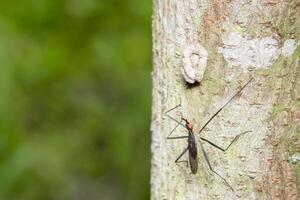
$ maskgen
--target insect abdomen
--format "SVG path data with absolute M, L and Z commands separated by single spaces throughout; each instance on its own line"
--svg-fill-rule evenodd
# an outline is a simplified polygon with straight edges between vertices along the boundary
M 197 172 L 198 166 L 197 153 L 197 149 L 194 145 L 194 147 L 189 149 L 189 160 L 190 168 L 193 174 L 195 174 Z

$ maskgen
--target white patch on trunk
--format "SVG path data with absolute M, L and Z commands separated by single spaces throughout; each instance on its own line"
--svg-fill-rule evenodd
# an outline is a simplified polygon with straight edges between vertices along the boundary
M 299 44 L 300 43 L 296 43 L 296 41 L 291 39 L 287 39 L 289 40 L 286 40 L 282 48 L 282 52 L 281 52 L 283 56 L 288 57 L 292 55 L 296 49 Z
M 181 71 L 184 78 L 187 82 L 192 84 L 196 82 L 200 82 L 203 78 L 204 73 L 207 65 L 208 54 L 204 47 L 202 45 L 198 44 L 193 44 L 186 47 L 183 53 L 183 55 Z
M 298 164 L 296 163 L 300 162 L 300 153 L 296 153 L 298 154 L 294 154 L 290 159 L 290 162 L 293 164 Z
M 223 42 L 222 47 L 219 47 L 218 52 L 222 54 L 228 63 L 233 66 L 238 66 L 242 68 L 245 73 L 248 69 L 252 69 L 265 68 L 272 66 L 279 56 L 281 54 L 288 56 L 292 55 L 297 46 L 295 40 L 289 40 L 285 41 L 284 46 L 280 48 L 277 40 L 272 37 L 266 37 L 258 39 L 259 38 L 252 38 L 245 36 L 243 36 L 235 32 L 231 32 L 228 36 Z

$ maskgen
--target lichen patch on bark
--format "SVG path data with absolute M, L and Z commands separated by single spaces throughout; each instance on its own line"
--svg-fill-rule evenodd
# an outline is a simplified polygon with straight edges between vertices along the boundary
M 273 65 L 281 54 L 285 56 L 291 56 L 295 50 L 297 46 L 297 41 L 290 39 L 284 42 L 283 48 L 280 48 L 279 41 L 272 37 L 254 38 L 248 37 L 235 32 L 231 32 L 223 42 L 222 46 L 218 48 L 218 52 L 222 54 L 224 58 L 230 65 L 234 66 L 238 66 L 242 68 L 244 72 L 247 72 L 248 70 L 262 68 L 267 68 Z
M 293 39 L 289 39 L 285 41 L 283 46 L 282 49 L 282 53 L 281 51 L 282 55 L 285 55 L 283 56 L 288 57 L 292 55 L 296 49 L 299 44 L 300 43 L 298 43 L 294 40 Z

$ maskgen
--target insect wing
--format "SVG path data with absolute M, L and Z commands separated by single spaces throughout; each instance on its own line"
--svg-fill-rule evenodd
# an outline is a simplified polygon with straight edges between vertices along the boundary
M 189 150 L 189 160 L 190 168 L 193 174 L 195 174 L 197 172 L 198 166 L 197 152 L 197 148 L 195 147 L 190 149 Z

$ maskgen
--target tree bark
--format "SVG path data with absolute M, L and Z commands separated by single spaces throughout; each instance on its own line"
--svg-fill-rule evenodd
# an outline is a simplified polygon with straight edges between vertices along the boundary
M 193 199 L 300 199 L 300 94 L 299 43 L 300 31 L 299 0 L 284 1 L 268 0 L 263 1 L 177 0 L 154 0 L 153 13 L 153 49 L 154 63 L 153 75 L 152 135 L 151 200 Z M 198 146 L 198 172 L 193 175 L 183 162 L 175 164 L 175 160 L 187 146 L 187 140 L 166 140 L 167 136 L 175 126 L 175 122 L 164 115 L 166 111 L 177 105 L 181 101 L 183 106 L 170 114 L 180 120 L 179 112 L 193 124 Z M 255 80 L 231 103 L 198 135 L 198 132 L 204 124 L 251 76 Z M 253 131 L 240 137 L 225 153 L 199 140 L 200 135 L 223 147 L 227 146 L 234 137 L 245 131 Z M 200 142 L 203 144 L 214 169 L 228 181 L 235 191 L 231 191 L 221 179 L 210 171 L 199 146 Z M 200 47 L 206 49 L 208 61 L 197 68 L 193 65 L 187 66 L 186 59 L 191 59 L 191 63 L 195 63 L 193 56 L 197 54 L 195 60 L 199 59 L 197 52 Z M 199 84 L 187 85 L 187 81 L 199 81 L 199 79 L 192 80 L 197 71 L 204 74 Z M 187 135 L 187 131 L 182 126 L 174 131 L 174 136 Z M 183 159 L 187 159 L 188 154 L 184 154 Z M 183 74 L 190 69 L 192 73 Z

